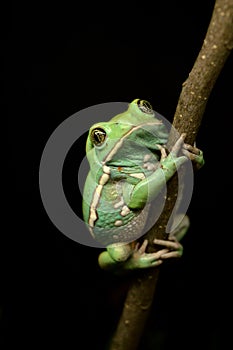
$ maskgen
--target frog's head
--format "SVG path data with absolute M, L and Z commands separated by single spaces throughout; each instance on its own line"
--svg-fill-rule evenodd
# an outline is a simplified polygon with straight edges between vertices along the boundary
M 126 111 L 115 116 L 109 122 L 102 122 L 95 124 L 90 128 L 86 146 L 87 157 L 88 157 L 90 163 L 105 163 L 125 166 L 129 166 L 130 162 L 148 153 L 148 149 L 152 152 L 159 149 L 158 145 L 167 143 L 167 131 L 161 120 L 157 119 L 150 103 L 144 100 L 136 99 L 130 103 Z

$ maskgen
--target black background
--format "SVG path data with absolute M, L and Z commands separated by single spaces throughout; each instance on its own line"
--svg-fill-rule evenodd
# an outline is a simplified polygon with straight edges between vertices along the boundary
M 99 249 L 82 246 L 66 237 L 56 229 L 49 219 L 41 202 L 38 183 L 38 173 L 40 158 L 47 139 L 58 125 L 75 112 L 95 104 L 114 101 L 131 102 L 135 97 L 150 101 L 154 109 L 171 121 L 174 113 L 182 82 L 186 79 L 202 44 L 215 1 L 196 1 L 192 3 L 180 0 L 175 2 L 158 1 L 148 5 L 141 3 L 137 6 L 126 8 L 124 4 L 110 3 L 103 6 L 91 4 L 84 5 L 71 3 L 29 3 L 13 2 L 12 13 L 4 55 L 5 61 L 4 106 L 8 115 L 9 129 L 7 146 L 9 171 L 7 190 L 9 207 L 6 227 L 2 235 L 8 243 L 4 247 L 3 313 L 3 339 L 6 349 L 15 346 L 33 349 L 37 345 L 54 347 L 59 345 L 67 349 L 80 349 L 87 348 L 104 349 L 118 319 L 127 286 L 127 279 L 119 279 L 100 270 L 97 264 Z M 150 319 L 140 349 L 168 349 L 179 344 L 179 349 L 222 349 L 222 343 L 227 333 L 226 313 L 228 314 L 230 298 L 229 288 L 231 275 L 231 247 L 229 240 L 232 231 L 228 200 L 231 188 L 232 102 L 232 55 L 228 60 L 217 82 L 209 100 L 197 140 L 197 144 L 204 152 L 206 164 L 195 176 L 195 184 L 193 196 L 188 212 L 192 225 L 184 240 L 184 256 L 180 261 L 163 266 Z M 72 191 L 75 187 L 73 171 L 77 171 L 76 165 L 84 155 L 84 140 L 82 149 L 77 150 L 77 158 L 73 155 L 67 172 L 71 177 L 70 194 L 79 211 L 82 200 Z

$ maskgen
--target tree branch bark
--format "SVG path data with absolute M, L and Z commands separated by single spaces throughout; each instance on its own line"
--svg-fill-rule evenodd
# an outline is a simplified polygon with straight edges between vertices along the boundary
M 209 96 L 220 73 L 233 47 L 233 0 L 216 0 L 212 16 L 204 42 L 192 69 L 187 79 L 183 84 L 182 89 L 174 116 L 173 125 L 180 134 L 184 132 L 188 135 L 185 141 L 190 144 L 194 143 L 199 129 Z M 159 267 L 143 271 L 138 271 L 133 277 L 126 298 L 122 314 L 110 346 L 110 350 L 137 350 L 148 317 L 159 275 Z M 156 223 L 147 234 L 146 237 L 149 241 L 149 250 L 154 250 L 152 243 L 154 238 L 166 238 L 165 229 L 173 208 L 176 201 L 176 176 L 167 185 L 167 200 L 162 214 Z M 169 144 L 174 144 L 175 140 L 175 134 L 171 133 L 169 139 Z

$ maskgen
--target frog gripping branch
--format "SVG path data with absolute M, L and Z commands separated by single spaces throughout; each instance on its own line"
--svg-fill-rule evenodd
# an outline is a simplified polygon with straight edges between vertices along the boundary
M 136 242 L 137 238 L 141 237 L 145 230 L 151 203 L 161 192 L 164 187 L 177 171 L 189 158 L 200 167 L 204 164 L 202 152 L 196 148 L 184 143 L 185 139 L 185 133 L 180 136 L 167 155 L 166 143 L 168 139 L 168 133 L 162 120 L 157 119 L 148 101 L 136 99 L 128 107 L 126 111 L 113 117 L 109 122 L 101 122 L 91 127 L 87 140 L 86 150 L 90 168 L 84 188 L 83 200 L 83 207 L 84 219 L 88 226 L 91 234 L 98 241 L 107 246 L 107 250 L 100 255 L 99 263 L 102 268 L 119 271 L 153 267 L 161 264 L 164 259 L 182 256 L 183 249 L 179 241 L 187 230 L 189 223 L 185 216 L 178 229 L 171 233 L 168 240 L 154 239 L 154 243 L 162 247 L 159 251 L 151 253 L 145 252 L 149 241 L 145 240 L 141 243 Z

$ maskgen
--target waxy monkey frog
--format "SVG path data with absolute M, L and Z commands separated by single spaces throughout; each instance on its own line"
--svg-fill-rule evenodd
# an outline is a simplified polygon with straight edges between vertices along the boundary
M 99 122 L 90 128 L 86 146 L 86 152 L 90 168 L 84 187 L 83 198 L 83 217 L 93 237 L 107 248 L 99 255 L 99 265 L 105 269 L 112 269 L 119 268 L 129 270 L 139 268 L 148 268 L 161 264 L 164 259 L 182 256 L 182 247 L 179 242 L 190 224 L 186 215 L 177 229 L 171 233 L 168 240 L 161 240 L 155 239 L 154 243 L 164 247 L 155 253 L 146 253 L 148 241 L 144 240 L 140 245 L 137 241 L 144 233 L 151 201 L 155 199 L 180 166 L 190 159 L 200 167 L 204 164 L 203 155 L 201 151 L 195 147 L 184 143 L 185 136 L 183 133 L 168 154 L 166 147 L 168 132 L 162 121 L 157 118 L 150 104 L 146 100 L 135 99 L 128 107 L 126 111 L 117 115 L 107 122 Z

